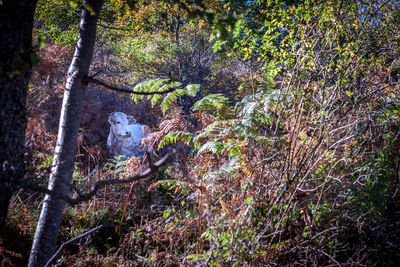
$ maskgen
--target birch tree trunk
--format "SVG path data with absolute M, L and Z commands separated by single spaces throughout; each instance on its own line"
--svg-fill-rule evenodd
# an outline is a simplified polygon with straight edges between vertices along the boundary
M 33 56 L 32 43 L 32 34 L 34 11 L 35 13 L 36 0 L 26 0 L 22 1 L 8 0 L 3 0 L 0 5 L 0 117 L 0 238 L 2 237 L 4 224 L 8 209 L 10 199 L 14 190 L 15 183 L 18 178 L 22 178 L 24 174 L 24 148 L 26 124 L 27 120 L 26 115 L 26 99 L 28 82 L 31 75 L 32 62 L 31 56 Z
M 88 73 L 92 58 L 96 36 L 96 24 L 103 0 L 88 0 L 84 3 L 93 10 L 94 14 L 84 8 L 81 15 L 80 30 L 74 55 L 69 70 L 65 89 L 63 99 L 61 114 L 52 170 L 50 177 L 48 188 L 63 194 L 68 194 L 70 189 L 70 185 L 74 168 L 75 149 L 77 144 L 77 135 L 79 127 L 81 109 L 84 95 L 87 84 L 83 81 Z M 44 266 L 55 251 L 59 229 L 65 205 L 65 201 L 46 194 L 34 238 L 30 256 L 28 266 Z

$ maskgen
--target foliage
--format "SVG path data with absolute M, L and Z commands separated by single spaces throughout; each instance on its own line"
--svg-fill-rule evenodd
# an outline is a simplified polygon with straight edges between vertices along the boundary
M 155 94 L 146 96 L 151 102 L 152 106 L 155 106 L 159 100 L 162 100 L 160 105 L 164 114 L 173 107 L 173 106 L 177 101 L 178 98 L 184 95 L 192 96 L 194 97 L 200 89 L 200 85 L 196 84 L 190 84 L 182 89 L 178 88 L 183 84 L 173 81 L 166 79 L 156 79 L 152 80 L 148 80 L 138 84 L 132 90 L 136 92 L 141 92 L 152 93 L 161 92 L 161 94 Z M 137 103 L 139 99 L 143 99 L 146 95 L 132 94 L 132 99 Z M 170 92 L 164 95 L 162 92 L 171 90 L 169 89 L 175 89 Z
M 80 9 L 76 7 L 74 8 L 70 6 L 70 1 L 47 1 L 38 1 L 36 9 L 35 19 L 40 23 L 40 27 L 37 28 L 36 32 L 36 36 L 44 36 L 47 38 L 51 38 L 55 42 L 65 46 L 65 45 L 72 46 L 75 42 L 78 35 L 78 27 L 80 15 Z
M 316 244 L 312 240 L 334 224 L 342 225 L 343 221 L 330 215 L 344 212 L 350 220 L 372 224 L 365 216 L 370 213 L 372 219 L 381 220 L 387 209 L 387 200 L 397 175 L 398 156 L 392 148 L 398 146 L 389 132 L 398 130 L 396 107 L 390 111 L 386 107 L 398 102 L 398 83 L 387 83 L 388 70 L 396 58 L 391 49 L 399 45 L 395 37 L 388 34 L 397 27 L 392 23 L 384 24 L 393 18 L 392 13 L 399 6 L 380 3 L 369 3 L 362 7 L 354 3 L 342 3 L 341 7 L 331 3 L 307 2 L 294 5 L 278 4 L 268 1 L 255 1 L 264 20 L 263 34 L 256 33 L 250 28 L 244 28 L 234 48 L 239 49 L 244 58 L 264 61 L 263 81 L 256 92 L 249 92 L 233 107 L 225 106 L 228 102 L 216 95 L 208 95 L 194 105 L 192 110 L 214 114 L 216 120 L 192 137 L 189 133 L 172 133 L 165 138 L 164 142 L 192 140 L 199 157 L 210 158 L 197 167 L 200 184 L 208 184 L 207 194 L 210 199 L 227 198 L 232 204 L 236 190 L 226 188 L 226 182 L 232 186 L 232 182 L 237 179 L 240 185 L 247 181 L 244 191 L 253 194 L 253 199 L 263 211 L 261 218 L 257 219 L 260 224 L 259 235 L 254 243 L 263 243 L 271 248 L 285 247 L 300 251 L 297 257 L 303 258 L 302 247 L 295 244 L 288 246 L 293 238 L 306 238 L 310 242 L 304 249 L 316 251 L 311 262 L 335 262 L 341 257 L 331 247 L 346 246 L 347 241 L 342 234 L 333 242 Z M 216 256 L 215 250 L 210 247 L 201 254 L 195 254 L 190 258 L 208 264 L 215 255 L 217 260 L 214 264 L 226 263 L 229 254 Z M 230 231 L 222 226 L 215 234 L 224 238 Z M 376 52 L 381 45 L 389 47 L 391 52 Z M 223 246 L 217 238 L 212 240 L 220 250 Z M 378 19 L 368 19 L 368 14 L 378 14 Z M 232 210 L 241 209 L 237 206 L 227 213 L 232 215 Z M 335 203 L 328 208 L 323 203 Z M 383 109 L 388 113 L 381 118 Z M 387 44 L 375 42 L 383 39 Z M 334 232 L 341 233 L 340 229 L 335 228 Z M 209 152 L 217 157 L 208 157 Z M 388 31 L 388 25 L 395 28 Z
M 135 84 L 133 90 L 140 92 L 160 92 L 174 88 L 172 92 L 147 96 L 129 95 L 135 103 L 122 104 L 144 120 L 152 113 L 157 114 L 147 122 L 154 126 L 148 142 L 158 144 L 160 155 L 172 145 L 178 150 L 175 162 L 150 180 L 136 184 L 127 219 L 123 224 L 120 240 L 112 234 L 107 251 L 92 240 L 85 240 L 91 247 L 91 260 L 100 257 L 109 261 L 154 265 L 191 264 L 208 266 L 314 265 L 395 265 L 400 232 L 392 227 L 400 220 L 398 212 L 399 143 L 399 24 L 400 4 L 396 1 L 259 1 L 225 1 L 222 7 L 216 1 L 203 1 L 204 7 L 184 1 L 132 1 L 126 6 L 122 1 L 109 1 L 102 22 L 105 26 L 120 27 L 123 31 L 104 28 L 99 38 L 105 42 L 98 48 L 106 54 L 99 57 L 96 66 L 112 81 Z M 101 191 L 96 200 L 71 209 L 66 218 L 63 238 L 71 237 L 103 221 L 118 221 L 129 185 Z M 31 122 L 28 128 L 28 136 L 38 136 L 32 150 L 37 154 L 35 173 L 45 173 L 51 158 L 46 150 L 51 138 L 42 135 L 47 129 L 32 105 Z M 94 179 L 106 179 L 122 170 L 104 167 Z M 64 255 L 76 261 L 86 256 L 82 240 L 76 256 L 71 249 Z M 212 21 L 226 38 L 222 40 L 212 39 L 213 29 L 205 21 Z M 53 4 L 42 2 L 38 10 L 44 21 L 45 13 Z M 140 170 L 137 159 L 121 178 Z M 90 153 L 100 167 L 106 160 L 95 153 Z M 33 83 L 31 94 L 39 93 L 41 88 L 38 81 Z M 88 180 L 75 185 L 85 191 L 90 185 Z M 236 13 L 238 21 L 224 17 L 223 10 L 230 14 Z M 33 224 L 34 216 L 28 215 L 24 224 Z M 107 136 L 107 127 L 96 127 L 102 129 L 102 135 Z M 190 98 L 190 105 L 184 105 L 185 96 Z M 91 124 L 87 122 L 84 129 L 88 134 Z M 105 109 L 109 103 L 105 101 L 98 110 Z M 106 121 L 108 116 L 104 113 L 98 120 Z M 92 147 L 86 140 L 81 147 Z M 59 23 L 48 19 L 49 26 Z M 55 11 L 63 12 L 66 4 Z M 163 111 L 150 110 L 150 105 Z M 73 10 L 68 10 L 68 17 L 72 17 Z

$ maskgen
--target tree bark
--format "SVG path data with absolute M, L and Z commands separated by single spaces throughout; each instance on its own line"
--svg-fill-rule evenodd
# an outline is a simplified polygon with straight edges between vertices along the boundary
M 48 187 L 49 190 L 53 190 L 65 195 L 69 193 L 74 166 L 75 150 L 77 142 L 77 135 L 79 127 L 80 116 L 84 93 L 87 86 L 86 79 L 92 59 L 96 35 L 96 27 L 98 16 L 101 10 L 102 0 L 89 0 L 84 3 L 93 10 L 94 14 L 85 9 L 82 12 L 80 26 L 80 31 L 73 59 L 69 68 L 62 106 L 57 142 L 54 157 L 53 165 Z M 55 250 L 60 225 L 65 205 L 65 200 L 48 195 L 46 195 L 37 227 L 32 247 L 28 266 L 44 266 L 53 254 Z
M 26 115 L 26 103 L 27 85 L 31 75 L 32 61 L 33 52 L 32 47 L 32 31 L 36 0 L 26 0 L 22 1 L 8 0 L 3 0 L 0 6 L 0 106 L 0 239 L 2 235 L 10 199 L 14 190 L 16 180 L 24 176 L 24 147 L 26 124 L 27 120 Z

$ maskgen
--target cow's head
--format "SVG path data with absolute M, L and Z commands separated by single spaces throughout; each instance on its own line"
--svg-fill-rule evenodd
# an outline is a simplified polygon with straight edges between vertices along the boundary
M 108 119 L 108 121 L 111 125 L 111 130 L 113 134 L 117 137 L 129 137 L 132 135 L 129 131 L 129 125 L 136 123 L 136 121 L 133 116 L 130 116 L 124 113 L 120 112 L 115 112 L 111 113 Z

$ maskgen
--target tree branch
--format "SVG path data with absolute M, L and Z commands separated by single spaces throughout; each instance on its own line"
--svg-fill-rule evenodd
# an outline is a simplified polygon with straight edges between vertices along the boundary
M 397 83 L 390 83 L 380 87 L 365 95 L 356 101 L 354 106 L 360 103 L 369 97 L 382 90 L 387 88 L 388 87 L 392 86 L 396 86 L 400 84 L 400 82 L 395 82 Z
M 172 92 L 176 90 L 175 88 L 171 88 L 163 91 L 151 92 L 141 92 L 133 91 L 130 89 L 125 88 L 121 88 L 114 86 L 108 84 L 100 80 L 96 79 L 92 76 L 88 76 L 85 78 L 85 82 L 90 83 L 94 83 L 98 85 L 102 86 L 108 89 L 119 92 L 134 94 L 139 95 L 147 95 L 166 94 Z
M 64 247 L 69 244 L 86 236 L 96 231 L 106 227 L 112 227 L 116 225 L 113 223 L 109 224 L 103 224 L 92 229 L 82 234 L 63 243 L 61 245 L 54 255 L 48 260 L 45 266 L 46 267 L 51 266 L 51 265 L 58 257 L 61 253 Z
M 132 29 L 125 28 L 121 28 L 117 27 L 109 26 L 102 24 L 98 23 L 97 25 L 107 29 L 119 30 L 124 31 L 131 31 Z
M 31 182 L 26 179 L 19 179 L 18 182 L 22 187 L 45 193 L 57 198 L 61 198 L 71 205 L 75 205 L 81 202 L 88 200 L 96 194 L 98 190 L 106 185 L 127 183 L 139 180 L 145 178 L 155 172 L 163 165 L 164 165 L 170 156 L 175 153 L 175 149 L 171 153 L 167 153 L 162 159 L 153 164 L 150 159 L 150 166 L 143 171 L 137 175 L 124 179 L 115 179 L 101 180 L 92 185 L 91 189 L 88 193 L 84 194 L 79 194 L 80 196 L 76 198 L 72 198 L 67 195 L 64 195 L 41 186 L 35 184 Z
M 63 199 L 64 200 L 68 203 L 72 200 L 68 195 L 64 195 L 59 193 L 55 191 L 50 190 L 45 187 L 43 187 L 33 183 L 26 179 L 22 178 L 21 178 L 16 182 L 22 187 L 29 189 L 47 194 L 48 194 L 54 197 Z

